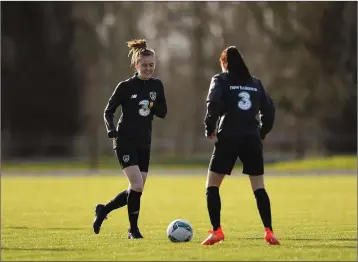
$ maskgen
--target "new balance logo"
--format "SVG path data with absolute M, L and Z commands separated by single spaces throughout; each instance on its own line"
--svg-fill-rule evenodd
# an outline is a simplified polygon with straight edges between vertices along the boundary
M 133 94 L 131 97 L 131 99 L 136 98 L 137 98 L 137 94 Z

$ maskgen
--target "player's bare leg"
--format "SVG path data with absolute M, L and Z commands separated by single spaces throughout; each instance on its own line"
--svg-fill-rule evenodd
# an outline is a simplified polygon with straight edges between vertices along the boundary
M 146 172 L 141 172 L 143 183 L 143 190 L 147 179 L 147 177 L 148 173 Z

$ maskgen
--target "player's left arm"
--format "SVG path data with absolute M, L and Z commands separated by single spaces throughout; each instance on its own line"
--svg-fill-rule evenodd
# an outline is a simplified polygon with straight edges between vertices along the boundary
M 207 97 L 207 110 L 204 121 L 205 127 L 206 136 L 209 137 L 213 135 L 215 131 L 217 123 L 218 120 L 221 113 L 222 107 L 222 92 L 223 94 L 222 88 L 219 82 L 219 78 L 218 76 L 214 76 L 211 80 L 211 81 Z
M 260 131 L 260 136 L 262 140 L 264 140 L 267 134 L 272 130 L 275 120 L 275 107 L 273 102 L 271 98 L 267 93 L 265 89 L 262 85 L 261 80 L 260 82 L 261 90 L 260 109 L 262 116 L 261 118 L 262 124 Z
M 165 117 L 167 113 L 167 107 L 166 98 L 163 85 L 161 81 L 160 82 L 159 80 L 160 84 L 156 99 L 154 101 L 150 101 L 149 107 L 153 113 L 155 115 L 160 118 L 165 118 Z

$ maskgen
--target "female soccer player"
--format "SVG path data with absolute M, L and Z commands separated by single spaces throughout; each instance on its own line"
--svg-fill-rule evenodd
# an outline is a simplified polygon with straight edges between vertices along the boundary
M 264 185 L 264 167 L 262 141 L 272 129 L 275 117 L 275 109 L 271 99 L 267 94 L 259 79 L 252 77 L 238 49 L 234 46 L 230 46 L 223 51 L 220 57 L 220 62 L 223 72 L 216 75 L 212 78 L 207 98 L 207 112 L 205 118 L 205 125 L 206 137 L 210 139 L 217 139 L 213 153 L 210 161 L 206 184 L 207 207 L 213 229 L 209 231 L 210 235 L 203 241 L 201 245 L 212 245 L 225 239 L 220 222 L 221 202 L 219 188 L 225 176 L 230 175 L 238 156 L 243 164 L 243 173 L 249 176 L 251 184 L 257 203 L 257 207 L 263 223 L 265 232 L 264 238 L 268 244 L 275 245 L 279 244 L 272 230 L 270 201 Z M 219 119 L 218 131 L 216 135 L 216 124 Z M 262 124 L 260 129 L 260 113 Z
M 130 49 L 131 63 L 134 67 L 136 71 L 134 76 L 118 84 L 109 100 L 104 112 L 104 118 L 107 131 L 108 137 L 113 139 L 114 150 L 124 173 L 129 181 L 129 185 L 128 189 L 121 192 L 112 200 L 105 205 L 101 204 L 96 205 L 95 210 L 95 218 L 93 224 L 94 233 L 99 233 L 103 221 L 111 211 L 127 205 L 130 227 L 128 231 L 128 239 L 144 238 L 138 229 L 138 220 L 140 209 L 141 197 L 147 176 L 150 159 L 151 138 L 152 130 L 152 122 L 154 115 L 160 118 L 164 118 L 167 113 L 167 107 L 165 94 L 161 80 L 152 77 L 156 65 L 155 56 L 155 51 L 147 47 L 146 40 L 133 40 L 126 43 Z M 114 122 L 114 113 L 119 106 L 121 105 L 122 113 L 116 129 Z

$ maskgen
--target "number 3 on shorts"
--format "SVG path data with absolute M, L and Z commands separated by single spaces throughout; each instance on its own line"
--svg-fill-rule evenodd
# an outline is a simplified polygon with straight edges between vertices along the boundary
M 241 98 L 238 103 L 238 107 L 242 110 L 246 110 L 245 111 L 250 109 L 252 105 L 252 102 L 250 100 L 250 94 L 247 92 L 241 92 L 237 95 Z

